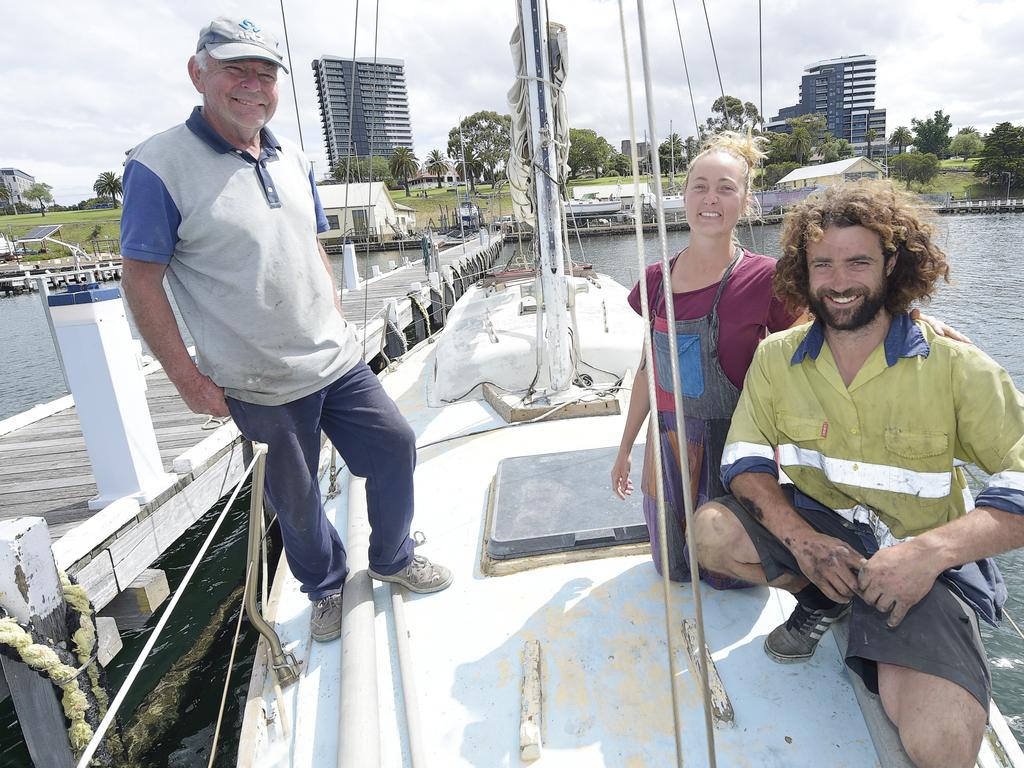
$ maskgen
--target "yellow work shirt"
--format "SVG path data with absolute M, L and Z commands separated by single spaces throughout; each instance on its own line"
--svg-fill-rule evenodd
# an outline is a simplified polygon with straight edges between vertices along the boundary
M 727 489 L 734 476 L 746 472 L 768 472 L 777 476 L 779 466 L 801 491 L 849 520 L 870 525 L 880 546 L 887 546 L 955 519 L 974 506 L 963 473 L 955 461 L 975 463 L 992 476 L 975 504 L 1024 515 L 1024 400 L 1005 371 L 978 348 L 937 336 L 928 325 L 895 315 L 886 338 L 870 355 L 848 388 L 842 380 L 819 322 L 811 323 L 771 335 L 761 343 L 749 368 L 722 459 L 722 480 Z

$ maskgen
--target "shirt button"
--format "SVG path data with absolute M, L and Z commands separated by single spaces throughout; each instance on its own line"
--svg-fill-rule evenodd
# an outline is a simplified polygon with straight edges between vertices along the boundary
M 857 427 L 853 427 L 850 431 L 852 435 L 857 435 L 859 434 L 859 430 Z
M 859 465 L 855 463 L 854 465 L 853 463 L 852 470 L 854 471 L 858 471 L 859 469 Z
M 274 188 L 272 187 L 268 187 L 268 192 L 274 192 Z

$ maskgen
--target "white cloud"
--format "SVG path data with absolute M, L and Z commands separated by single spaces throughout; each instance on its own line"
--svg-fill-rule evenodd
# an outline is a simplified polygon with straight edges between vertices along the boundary
M 97 173 L 120 168 L 125 150 L 147 136 L 183 120 L 198 99 L 184 71 L 199 30 L 212 14 L 246 15 L 269 29 L 282 30 L 279 4 L 273 0 L 224 0 L 215 6 L 202 1 L 105 3 L 52 0 L 18 4 L 4 12 L 3 73 L 0 79 L 0 166 L 16 166 L 52 185 L 59 202 L 76 202 L 89 194 Z M 1015 76 L 1024 62 L 1018 38 L 1024 23 L 1024 4 L 1009 0 L 869 0 L 842 7 L 814 0 L 774 0 L 763 3 L 764 109 L 770 115 L 795 102 L 802 69 L 813 61 L 858 53 L 878 56 L 876 105 L 888 109 L 888 131 L 943 108 L 957 126 L 971 124 L 985 131 L 998 121 L 1024 121 L 1024 87 Z M 377 29 L 377 56 L 405 59 L 416 153 L 446 148 L 448 131 L 460 117 L 481 109 L 503 110 L 512 75 L 508 44 L 516 13 L 513 0 L 381 0 Z M 627 113 L 617 3 L 613 0 L 548 0 L 552 19 L 567 25 L 570 44 L 569 108 L 573 126 L 594 128 L 616 146 L 627 134 Z M 355 0 L 338 3 L 286 0 L 292 61 L 307 152 L 323 173 L 326 164 L 310 62 L 323 54 L 352 55 Z M 684 76 L 671 0 L 647 0 L 646 11 L 659 135 L 666 134 L 669 123 L 684 136 L 693 132 L 693 116 Z M 758 3 L 754 0 L 707 3 L 725 92 L 758 103 Z M 698 116 L 702 121 L 719 90 L 702 4 L 692 0 L 676 0 Z M 638 129 L 646 127 L 635 2 L 625 3 Z M 374 3 L 361 0 L 355 55 L 374 55 Z M 283 136 L 298 139 L 289 83 L 282 82 L 281 104 L 272 126 Z

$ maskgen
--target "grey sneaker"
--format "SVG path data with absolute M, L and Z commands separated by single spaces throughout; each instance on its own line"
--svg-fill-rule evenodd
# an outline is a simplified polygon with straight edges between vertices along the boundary
M 786 622 L 773 630 L 767 637 L 764 644 L 765 652 L 776 661 L 783 663 L 791 663 L 803 661 L 812 657 L 821 638 L 832 624 L 843 616 L 850 609 L 850 604 L 838 605 L 830 609 L 809 609 L 798 603 L 795 609 Z
M 311 635 L 314 641 L 323 642 L 330 641 L 340 636 L 342 628 L 342 592 L 322 598 L 314 602 L 312 606 L 311 617 Z
M 427 557 L 415 554 L 411 562 L 403 569 L 395 574 L 387 575 L 379 574 L 372 569 L 368 569 L 369 575 L 376 580 L 400 584 L 412 592 L 421 593 L 431 593 L 440 591 L 448 587 L 452 583 L 453 577 L 451 572 L 448 568 L 432 563 Z

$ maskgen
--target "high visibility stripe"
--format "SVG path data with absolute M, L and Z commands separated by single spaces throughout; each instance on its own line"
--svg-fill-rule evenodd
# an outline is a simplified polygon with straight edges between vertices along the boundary
M 857 505 L 856 507 L 845 509 L 836 509 L 835 512 L 849 522 L 860 523 L 868 526 L 880 548 L 885 548 L 895 545 L 914 537 L 905 537 L 901 538 L 894 535 L 887 525 L 878 516 L 874 511 L 863 505 Z
M 774 449 L 770 446 L 756 443 L 746 442 L 735 442 L 726 444 L 723 452 L 722 461 L 722 466 L 727 466 L 734 463 L 739 459 L 755 457 L 768 459 L 774 462 L 775 458 L 775 454 Z
M 990 477 L 987 487 L 991 489 L 1004 488 L 1020 491 L 1024 491 L 1024 472 L 1010 471 L 1003 471 Z
M 922 498 L 939 499 L 949 495 L 951 486 L 951 472 L 920 472 L 895 466 L 840 459 L 826 456 L 818 451 L 802 448 L 793 444 L 779 445 L 779 461 L 782 466 L 796 466 L 812 468 L 822 471 L 831 482 L 868 489 L 907 494 Z

